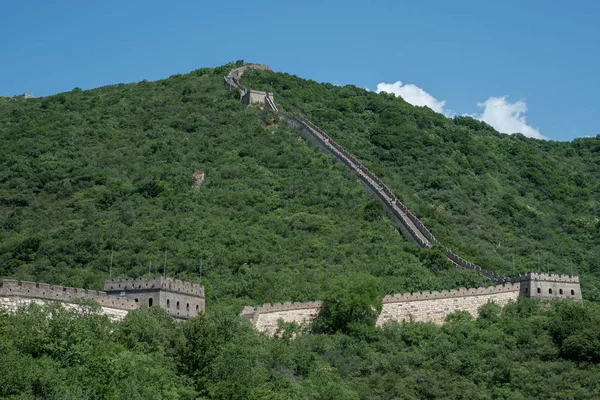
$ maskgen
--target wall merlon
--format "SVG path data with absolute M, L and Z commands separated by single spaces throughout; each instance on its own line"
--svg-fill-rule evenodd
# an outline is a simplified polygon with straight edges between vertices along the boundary
M 579 277 L 577 276 L 559 274 L 531 273 L 526 273 L 515 276 L 508 278 L 513 282 L 519 282 L 532 280 L 535 281 L 541 280 L 539 281 L 562 282 L 575 283 L 579 283 Z
M 315 301 L 311 302 L 296 302 L 274 303 L 267 303 L 255 308 L 255 312 L 261 313 L 265 313 L 278 311 L 297 310 L 305 309 L 318 308 L 322 305 L 322 301 Z
M 109 295 L 105 292 L 95 290 L 66 287 L 42 283 L 12 280 L 0 280 L 0 296 L 13 296 L 23 298 L 32 298 L 70 303 L 78 299 L 83 299 L 95 301 L 102 306 L 106 306 L 119 309 L 124 309 L 128 310 L 137 308 L 139 306 L 132 300 L 117 296 Z
M 384 304 L 400 302 L 409 302 L 436 299 L 452 298 L 487 295 L 495 293 L 518 292 L 520 289 L 520 285 L 511 283 L 510 284 L 506 284 L 488 287 L 474 288 L 467 289 L 463 288 L 440 291 L 427 291 L 412 293 L 404 293 L 385 296 L 383 299 Z
M 109 278 L 104 281 L 104 290 L 112 292 L 116 291 L 135 290 L 145 290 L 158 289 L 200 296 L 204 296 L 204 289 L 202 285 L 161 276 L 155 276 L 153 277 L 127 278 Z

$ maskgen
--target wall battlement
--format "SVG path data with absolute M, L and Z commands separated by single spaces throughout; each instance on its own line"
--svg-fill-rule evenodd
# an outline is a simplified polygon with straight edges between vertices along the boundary
M 256 307 L 246 306 L 242 312 L 243 313 L 265 313 L 279 311 L 285 311 L 307 309 L 316 308 L 320 308 L 322 304 L 322 301 L 313 301 L 311 302 L 295 302 L 273 303 L 266 303 L 261 306 Z
M 532 280 L 535 281 L 563 282 L 575 283 L 579 283 L 579 277 L 575 276 L 559 274 L 554 274 L 536 273 L 530 272 L 532 273 L 521 274 L 510 278 L 511 282 L 519 282 Z
M 204 289 L 202 285 L 159 276 L 148 278 L 110 278 L 105 280 L 106 291 L 101 291 L 67 287 L 35 282 L 11 280 L 0 280 L 0 307 L 12 311 L 32 303 L 42 303 L 50 301 L 55 301 L 63 303 L 65 307 L 70 307 L 80 299 L 93 300 L 101 306 L 104 313 L 112 316 L 117 319 L 123 318 L 127 311 L 136 309 L 143 305 L 158 306 L 166 310 L 177 319 L 186 319 L 191 318 L 205 311 Z
M 202 285 L 161 276 L 152 276 L 154 277 L 128 278 L 107 278 L 104 282 L 104 290 L 108 292 L 131 290 L 152 290 L 150 289 L 162 290 L 200 296 L 204 296 L 204 289 Z
M 495 302 L 501 305 L 505 305 L 510 301 L 516 301 L 520 294 L 520 283 L 510 283 L 495 286 L 469 289 L 463 288 L 453 290 L 435 291 L 426 291 L 415 293 L 404 293 L 384 296 L 382 311 L 377 320 L 377 327 L 392 321 L 421 321 L 442 324 L 446 316 L 455 311 L 466 311 L 476 317 L 478 313 L 478 308 L 489 302 Z M 279 321 L 309 325 L 318 314 L 322 305 L 321 301 L 299 303 L 288 302 L 282 303 L 268 303 L 258 307 L 246 306 L 240 315 L 250 320 L 256 329 L 272 336 L 277 332 Z
M 119 296 L 110 295 L 105 292 L 101 291 L 66 287 L 42 283 L 12 280 L 0 280 L 0 296 L 10 296 L 32 298 L 70 303 L 78 299 L 84 299 L 96 301 L 101 306 L 127 310 L 138 308 L 138 304 L 132 300 Z
M 383 299 L 383 304 L 392 303 L 421 301 L 419 300 L 441 299 L 488 295 L 496 293 L 520 292 L 520 285 L 511 283 L 501 285 L 468 289 L 462 288 L 450 290 L 436 291 L 426 291 L 414 293 L 405 293 L 385 296 Z
M 462 288 L 450 290 L 403 293 L 385 296 L 382 300 L 383 305 L 382 311 L 377 320 L 377 327 L 392 321 L 411 321 L 432 322 L 438 324 L 444 323 L 446 316 L 457 311 L 465 311 L 477 318 L 479 308 L 489 302 L 493 302 L 503 306 L 511 301 L 515 301 L 520 297 L 538 298 L 543 300 L 568 299 L 576 301 L 581 300 L 581 295 L 578 278 L 562 275 L 530 273 L 514 277 L 515 281 L 489 287 L 469 288 Z M 278 328 L 279 321 L 292 322 L 308 325 L 318 314 L 322 305 L 321 301 L 300 303 L 287 302 L 283 303 L 268 303 L 258 307 L 246 306 L 240 315 L 250 320 L 255 328 L 269 335 L 274 335 Z

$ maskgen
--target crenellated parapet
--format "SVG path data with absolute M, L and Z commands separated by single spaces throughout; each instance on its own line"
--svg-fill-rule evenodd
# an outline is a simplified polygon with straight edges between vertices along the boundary
M 278 325 L 280 320 L 286 322 L 293 322 L 302 325 L 310 324 L 317 315 L 322 305 L 322 301 L 314 301 L 301 303 L 297 302 L 273 303 L 268 303 L 258 307 L 245 306 L 240 315 L 250 320 L 253 326 L 260 331 L 272 336 L 277 331 Z
M 426 291 L 414 293 L 404 293 L 385 296 L 383 299 L 384 304 L 392 303 L 420 301 L 425 300 L 440 299 L 459 298 L 475 296 L 483 296 L 496 293 L 520 292 L 520 285 L 517 283 L 508 283 L 500 285 L 487 287 L 473 288 L 468 289 L 462 288 L 450 290 L 436 291 Z
M 532 272 L 510 278 L 512 282 L 520 284 L 520 295 L 524 297 L 537 298 L 544 300 L 561 299 L 571 299 L 577 301 L 583 300 L 578 276 L 555 274 L 534 273 Z
M 130 310 L 138 308 L 138 304 L 132 300 L 119 296 L 110 295 L 102 291 L 67 287 L 35 282 L 12 280 L 0 280 L 0 296 L 12 297 L 33 298 L 50 301 L 57 301 L 67 303 L 71 303 L 79 299 L 83 299 L 96 301 L 101 306 L 124 310 Z
M 520 294 L 520 283 L 507 283 L 501 285 L 469 289 L 463 288 L 453 290 L 433 291 L 426 291 L 414 293 L 403 293 L 385 296 L 382 301 L 382 310 L 377 320 L 377 325 L 381 326 L 389 322 L 415 321 L 430 322 L 440 324 L 444 322 L 446 316 L 457 311 L 466 311 L 476 317 L 481 306 L 491 302 L 504 305 L 511 301 L 516 301 Z M 291 302 L 267 304 L 257 307 L 246 306 L 240 315 L 250 320 L 254 327 L 258 330 L 272 336 L 276 333 L 280 321 L 288 323 L 293 322 L 302 325 L 309 325 L 319 313 L 322 306 L 321 300 L 312 302 L 296 303 Z
M 573 283 L 579 283 L 579 277 L 570 275 L 558 274 L 553 274 L 539 273 L 529 272 L 531 273 L 522 274 L 514 276 L 510 278 L 511 282 L 534 281 L 564 282 Z
M 104 290 L 108 292 L 134 290 L 141 290 L 162 289 L 189 295 L 204 296 L 204 289 L 202 285 L 161 276 L 155 276 L 151 277 L 129 278 L 107 278 L 104 282 Z
M 12 280 L 0 280 L 0 307 L 13 311 L 20 307 L 32 303 L 41 303 L 52 301 L 64 303 L 66 307 L 77 303 L 78 299 L 92 300 L 98 303 L 102 308 L 103 312 L 121 318 L 130 310 L 136 309 L 143 305 L 158 306 L 165 309 L 177 319 L 188 319 L 205 312 L 205 300 L 203 285 L 160 276 L 145 278 L 112 278 L 106 279 L 104 285 L 105 291 L 66 287 L 42 283 Z

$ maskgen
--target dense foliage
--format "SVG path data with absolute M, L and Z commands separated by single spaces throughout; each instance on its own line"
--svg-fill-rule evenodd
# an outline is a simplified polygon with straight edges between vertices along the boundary
M 108 277 L 112 252 L 113 275 L 135 276 L 162 271 L 166 248 L 168 275 L 199 282 L 201 270 L 210 308 L 216 303 L 255 304 L 271 301 L 304 301 L 322 298 L 325 283 L 335 278 L 365 273 L 377 277 L 383 293 L 486 285 L 482 276 L 429 263 L 414 245 L 405 242 L 376 201 L 370 199 L 357 179 L 331 157 L 298 139 L 299 131 L 277 121 L 274 115 L 240 105 L 238 92 L 226 90 L 222 80 L 231 67 L 205 69 L 159 81 L 106 87 L 87 91 L 76 90 L 36 100 L 15 99 L 0 106 L 0 276 L 82 287 L 101 288 L 103 279 Z M 199 188 L 192 187 L 194 170 L 205 171 L 206 179 Z
M 554 142 L 527 138 L 520 134 L 511 135 L 501 134 L 483 122 L 461 116 L 449 119 L 425 107 L 415 107 L 392 94 L 370 92 L 353 86 L 341 87 L 304 80 L 288 74 L 263 71 L 250 71 L 243 75 L 244 85 L 258 89 L 273 88 L 276 103 L 284 110 L 303 114 L 374 171 L 425 224 L 440 241 L 462 256 L 487 268 L 508 275 L 538 270 L 581 275 L 584 297 L 600 301 L 600 135 L 593 138 L 578 138 L 571 142 Z
M 253 330 L 249 322 L 223 310 L 213 311 L 184 323 L 175 323 L 163 310 L 143 308 L 130 313 L 122 323 L 111 324 L 107 318 L 91 314 L 84 315 L 59 308 L 34 306 L 15 315 L 0 314 L 0 398 L 88 399 L 192 399 L 199 398 L 228 400 L 265 399 L 462 399 L 595 399 L 600 389 L 600 335 L 597 327 L 600 322 L 600 310 L 595 303 L 556 302 L 549 309 L 532 300 L 523 300 L 505 307 L 502 313 L 495 304 L 484 305 L 478 320 L 463 312 L 452 314 L 444 327 L 420 323 L 391 325 L 369 331 L 367 336 L 336 334 L 300 334 L 294 338 L 269 339 Z
M 222 81 L 232 64 L 163 80 L 72 91 L 40 99 L 0 99 L 0 277 L 42 281 L 80 287 L 100 288 L 112 265 L 112 275 L 137 276 L 161 272 L 166 253 L 168 274 L 206 285 L 208 314 L 178 324 L 158 308 L 135 310 L 118 324 L 93 313 L 76 313 L 52 306 L 34 306 L 11 315 L 0 312 L 0 398 L 267 399 L 597 398 L 600 387 L 600 310 L 597 302 L 556 302 L 549 306 L 525 299 L 501 309 L 493 304 L 482 307 L 478 320 L 463 312 L 452 314 L 443 327 L 419 323 L 373 327 L 384 293 L 486 285 L 481 275 L 449 267 L 440 248 L 421 250 L 402 239 L 377 202 L 368 197 L 362 185 L 343 166 L 301 139 L 299 131 L 258 108 L 241 106 L 237 91 L 227 91 Z M 537 255 L 544 270 L 581 273 L 586 299 L 599 300 L 599 137 L 558 144 L 499 134 L 485 124 L 463 116 L 450 120 L 389 95 L 307 81 L 285 74 L 252 71 L 243 76 L 247 85 L 260 90 L 272 84 L 277 102 L 286 110 L 306 114 L 381 176 L 444 244 L 486 267 L 507 274 L 537 270 Z M 237 316 L 242 305 L 276 301 L 301 301 L 324 299 L 324 309 L 310 332 L 292 325 L 275 340 L 254 331 L 249 322 Z M 204 171 L 207 179 L 195 188 L 193 171 Z

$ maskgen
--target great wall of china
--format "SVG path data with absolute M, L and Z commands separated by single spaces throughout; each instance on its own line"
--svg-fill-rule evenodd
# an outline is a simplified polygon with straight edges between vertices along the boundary
M 113 278 L 106 279 L 104 283 L 104 291 L 65 287 L 42 283 L 12 280 L 0 280 L 0 307 L 10 312 L 32 303 L 43 304 L 50 302 L 58 302 L 69 308 L 82 308 L 80 300 L 95 301 L 99 306 L 98 312 L 106 315 L 112 320 L 117 321 L 122 319 L 128 311 L 136 309 L 143 305 L 158 306 L 165 309 L 176 319 L 189 319 L 205 311 L 205 302 L 204 289 L 201 285 L 159 276 L 148 278 L 125 278 L 121 279 Z
M 446 247 L 445 253 L 448 260 L 456 267 L 477 271 L 498 285 L 492 287 L 412 294 L 400 294 L 383 297 L 383 309 L 377 321 L 379 326 L 392 320 L 399 321 L 417 321 L 442 323 L 447 315 L 455 311 L 462 310 L 476 316 L 478 307 L 492 301 L 502 305 L 521 296 L 546 299 L 568 298 L 581 301 L 581 293 L 578 277 L 549 274 L 537 274 L 531 273 L 510 278 L 485 269 L 464 259 Z M 257 64 L 248 64 L 231 71 L 225 79 L 225 84 L 230 90 L 234 87 L 241 91 L 240 98 L 244 104 L 258 104 L 277 113 L 291 125 L 301 127 L 305 137 L 354 171 L 372 195 L 380 201 L 405 238 L 423 248 L 440 243 L 421 221 L 402 203 L 398 199 L 384 182 L 308 119 L 278 110 L 274 101 L 273 94 L 245 88 L 240 81 L 242 74 L 249 69 L 271 70 L 268 66 Z M 277 330 L 278 321 L 309 324 L 318 313 L 321 303 L 317 301 L 305 303 L 286 303 L 268 304 L 258 307 L 245 307 L 241 314 L 250 320 L 257 329 L 271 335 Z
M 68 308 L 80 311 L 87 306 L 80 300 L 91 300 L 98 304 L 98 311 L 115 321 L 121 320 L 130 311 L 144 305 L 161 307 L 178 320 L 189 319 L 205 311 L 204 286 L 160 276 L 150 278 L 109 278 L 104 281 L 104 291 L 64 287 L 41 283 L 12 280 L 0 280 L 0 308 L 11 312 L 33 303 L 42 304 L 57 302 Z M 457 311 L 465 311 L 476 317 L 479 307 L 491 301 L 504 305 L 521 297 L 539 298 L 543 300 L 570 299 L 577 301 L 582 300 L 579 278 L 575 276 L 530 273 L 509 278 L 484 269 L 462 258 L 446 248 L 446 257 L 454 266 L 480 272 L 497 285 L 484 288 L 465 289 L 388 295 L 383 298 L 383 309 L 377 321 L 378 327 L 390 321 L 420 321 L 441 324 L 450 313 Z M 300 127 L 305 137 L 354 171 L 371 194 L 381 202 L 404 236 L 423 249 L 440 243 L 425 226 L 393 193 L 379 178 L 314 124 L 305 118 L 279 111 L 275 104 L 272 93 L 246 89 L 240 82 L 241 76 L 246 69 L 272 70 L 267 66 L 259 64 L 248 64 L 232 70 L 224 81 L 231 91 L 235 86 L 240 92 L 240 100 L 245 104 L 259 104 L 277 113 L 292 126 Z M 290 322 L 307 325 L 316 317 L 322 304 L 319 300 L 305 303 L 283 303 L 267 304 L 257 307 L 246 306 L 240 315 L 249 319 L 258 330 L 272 336 L 277 330 L 279 321 Z

